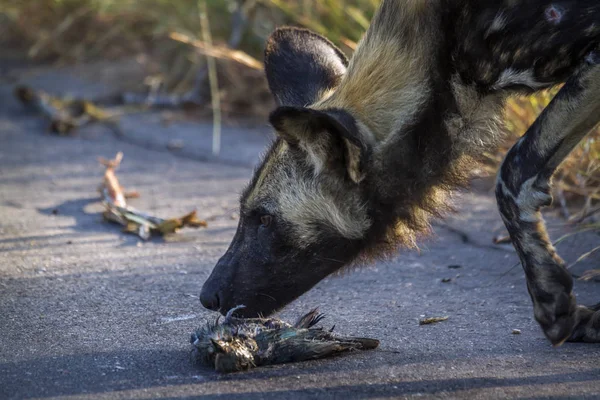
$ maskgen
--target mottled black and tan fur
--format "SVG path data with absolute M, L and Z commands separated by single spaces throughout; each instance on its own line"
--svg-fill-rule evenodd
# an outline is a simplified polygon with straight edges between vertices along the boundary
M 247 304 L 246 315 L 268 314 L 290 302 L 328 275 L 358 261 L 381 256 L 400 245 L 413 246 L 419 235 L 428 233 L 430 219 L 446 213 L 450 191 L 466 183 L 480 154 L 493 146 L 501 136 L 500 119 L 505 98 L 515 93 L 536 91 L 566 81 L 559 95 L 508 155 L 498 177 L 497 196 L 500 209 L 525 269 L 536 318 L 553 344 L 567 340 L 600 341 L 600 312 L 576 305 L 572 292 L 572 280 L 548 239 L 539 209 L 550 202 L 549 183 L 553 171 L 585 134 L 600 120 L 600 72 L 598 46 L 600 42 L 600 3 L 596 0 L 384 0 L 350 61 L 324 37 L 305 30 L 290 28 L 277 29 L 268 40 L 265 56 L 266 75 L 278 106 L 269 119 L 278 135 L 241 199 L 240 224 L 231 245 L 202 289 L 201 300 L 207 308 L 226 310 L 237 304 Z

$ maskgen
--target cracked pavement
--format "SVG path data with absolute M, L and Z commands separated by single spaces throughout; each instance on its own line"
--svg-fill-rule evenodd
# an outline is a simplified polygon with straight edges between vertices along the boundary
M 302 398 L 600 398 L 600 345 L 572 344 L 552 348 L 534 321 L 522 270 L 510 245 L 492 245 L 492 238 L 503 230 L 492 194 L 483 190 L 462 194 L 457 202 L 458 213 L 435 227 L 436 235 L 422 242 L 420 251 L 400 252 L 396 258 L 325 280 L 282 312 L 283 318 L 292 319 L 316 305 L 327 315 L 323 326 L 335 325 L 338 333 L 380 338 L 380 349 L 330 359 L 269 367 L 224 376 L 190 363 L 189 333 L 213 314 L 202 309 L 197 297 L 201 286 L 234 234 L 237 197 L 269 137 L 268 129 L 226 128 L 223 134 L 224 155 L 219 161 L 208 156 L 211 128 L 207 123 L 177 122 L 163 127 L 158 112 L 129 116 L 123 123 L 125 137 L 119 138 L 100 126 L 87 128 L 74 137 L 56 137 L 46 133 L 43 119 L 23 110 L 11 97 L 12 82 L 2 81 L 0 91 L 0 398 L 169 399 L 206 398 L 225 399 Z M 102 221 L 96 189 L 103 174 L 96 157 L 111 157 L 121 150 L 125 156 L 118 175 L 123 185 L 142 194 L 131 204 L 161 216 L 177 215 L 196 208 L 210 226 L 203 230 L 185 230 L 168 240 L 141 241 Z M 56 92 L 66 87 L 87 94 L 105 89 L 71 71 L 41 71 L 21 79 Z M 563 240 L 558 249 L 568 262 L 598 245 L 598 235 L 588 232 Z M 575 291 L 582 304 L 600 301 L 600 282 L 576 282 Z M 554 238 L 573 230 L 549 212 L 551 233 Z M 573 268 L 575 273 L 598 266 L 598 256 L 593 255 Z M 421 316 L 449 316 L 448 321 L 419 327 Z M 174 138 L 186 145 L 180 153 L 167 150 L 166 145 Z

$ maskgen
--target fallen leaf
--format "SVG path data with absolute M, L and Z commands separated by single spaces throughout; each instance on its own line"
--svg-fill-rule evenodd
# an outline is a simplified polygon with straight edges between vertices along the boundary
M 443 316 L 445 317 L 436 317 L 424 318 L 419 320 L 419 325 L 427 325 L 445 321 L 448 320 L 449 317 L 447 316 Z

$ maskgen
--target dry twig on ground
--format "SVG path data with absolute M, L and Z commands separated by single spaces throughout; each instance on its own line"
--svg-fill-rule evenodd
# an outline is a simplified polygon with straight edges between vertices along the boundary
M 112 117 L 106 112 L 89 101 L 81 100 L 65 99 L 50 95 L 42 91 L 36 90 L 26 86 L 17 86 L 14 92 L 16 97 L 20 100 L 22 104 L 38 112 L 50 121 L 49 128 L 51 132 L 61 135 L 71 134 L 76 129 L 93 122 L 109 121 Z
M 102 184 L 100 185 L 99 189 L 105 209 L 103 216 L 106 220 L 122 225 L 125 232 L 136 234 L 142 239 L 147 240 L 153 235 L 165 235 L 174 233 L 184 227 L 198 228 L 207 226 L 206 221 L 199 219 L 195 210 L 179 218 L 163 219 L 138 210 L 128 205 L 125 199 L 130 198 L 139 197 L 138 192 L 125 192 L 118 180 L 115 173 L 124 155 L 120 151 L 113 160 L 107 160 L 103 158 L 99 158 L 99 162 L 106 167 Z

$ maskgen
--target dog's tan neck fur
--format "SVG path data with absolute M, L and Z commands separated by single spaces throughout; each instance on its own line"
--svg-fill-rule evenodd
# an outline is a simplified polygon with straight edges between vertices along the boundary
M 429 95 L 430 87 L 428 80 L 429 72 L 423 66 L 428 64 L 425 59 L 431 56 L 432 47 L 425 45 L 425 36 L 432 36 L 431 29 L 424 23 L 418 24 L 412 33 L 398 27 L 403 23 L 409 24 L 416 20 L 428 21 L 435 18 L 419 7 L 415 8 L 406 7 L 412 3 L 416 5 L 422 1 L 401 2 L 397 1 L 388 1 L 377 14 L 350 61 L 347 72 L 336 90 L 331 92 L 323 99 L 311 107 L 316 109 L 339 108 L 347 110 L 365 125 L 378 143 L 382 141 L 412 119 Z M 398 21 L 388 21 L 390 13 L 398 17 Z M 390 24 L 395 29 L 382 29 L 382 25 Z
M 309 107 L 317 109 L 336 108 L 346 110 L 356 118 L 363 133 L 380 148 L 387 145 L 397 145 L 397 135 L 407 125 L 414 124 L 422 109 L 431 97 L 440 95 L 431 78 L 435 76 L 430 69 L 437 63 L 431 61 L 439 57 L 437 49 L 442 38 L 437 37 L 441 18 L 435 7 L 428 7 L 425 0 L 395 1 L 384 1 L 350 61 L 347 72 L 336 89 L 325 93 L 322 99 Z M 446 127 L 459 152 L 475 153 L 494 142 L 499 128 L 498 118 L 501 114 L 504 96 L 499 94 L 488 96 L 478 93 L 475 88 L 463 84 L 458 76 L 454 76 L 444 87 L 455 99 L 457 111 L 439 110 L 440 115 L 446 119 Z

